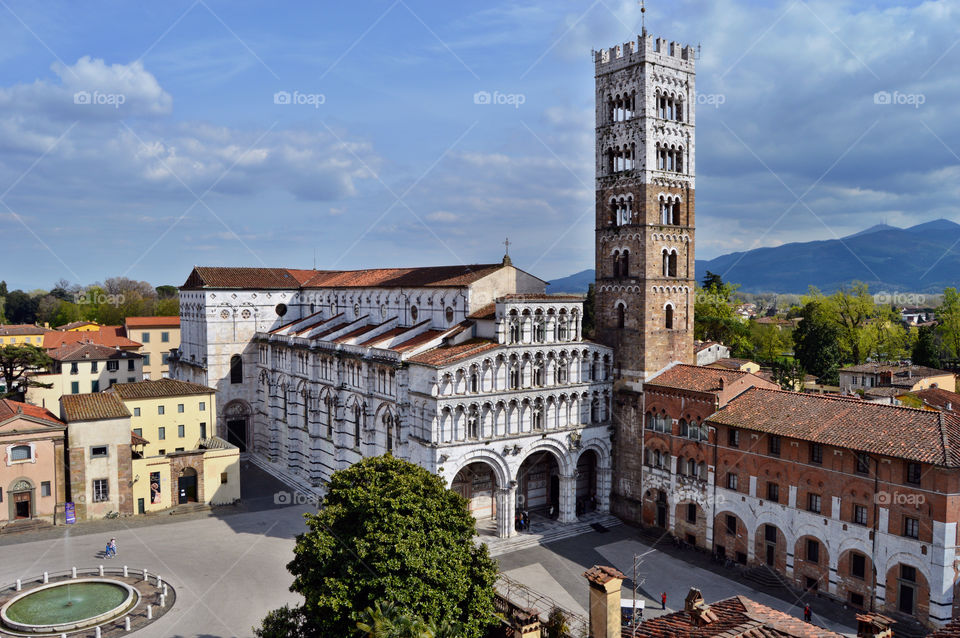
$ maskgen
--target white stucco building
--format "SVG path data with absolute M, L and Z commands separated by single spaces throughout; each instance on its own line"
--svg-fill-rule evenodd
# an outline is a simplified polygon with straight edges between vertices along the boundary
M 305 270 L 246 268 L 196 268 L 181 289 L 181 347 L 171 359 L 171 376 L 217 388 L 222 408 L 216 429 L 220 436 L 319 487 L 335 471 L 366 457 L 390 452 L 442 476 L 451 487 L 467 497 L 478 520 L 496 519 L 498 536 L 512 535 L 515 510 L 555 509 L 561 522 L 573 522 L 580 511 L 609 508 L 611 464 L 611 349 L 582 339 L 582 298 L 545 295 L 545 282 L 514 267 L 506 257 L 501 264 L 337 272 Z

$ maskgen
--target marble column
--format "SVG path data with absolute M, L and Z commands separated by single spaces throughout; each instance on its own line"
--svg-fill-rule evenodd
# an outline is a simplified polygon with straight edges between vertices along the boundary
M 564 523 L 571 523 L 577 521 L 576 510 L 576 474 L 569 476 L 560 475 L 559 480 L 560 492 L 559 507 L 559 522 Z
M 609 513 L 610 509 L 610 495 L 612 488 L 612 469 L 599 469 L 597 475 L 597 511 L 604 513 Z
M 497 488 L 496 493 L 496 508 L 497 536 L 500 538 L 508 538 L 518 534 L 515 528 L 516 486 L 505 488 Z

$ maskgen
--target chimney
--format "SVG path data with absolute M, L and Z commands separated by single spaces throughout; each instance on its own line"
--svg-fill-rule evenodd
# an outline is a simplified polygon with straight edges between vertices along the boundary
M 706 604 L 699 589 L 692 587 L 685 598 L 684 609 L 690 616 L 692 624 L 698 627 L 702 627 L 716 620 L 717 616 L 711 611 L 710 606 Z
M 621 586 L 625 575 L 613 567 L 605 566 L 594 566 L 582 574 L 588 581 L 590 589 L 589 594 L 589 635 L 593 638 L 619 638 L 621 634 Z
M 893 619 L 878 613 L 865 613 L 856 615 L 858 625 L 857 638 L 893 638 L 893 633 L 892 626 L 895 622 Z

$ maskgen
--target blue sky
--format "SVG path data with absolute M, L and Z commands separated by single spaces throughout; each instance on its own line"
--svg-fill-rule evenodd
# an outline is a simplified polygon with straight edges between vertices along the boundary
M 158 3 L 101 2 L 87 3 L 1 0 L 0 19 L 0 277 L 16 288 L 50 287 L 60 277 L 83 284 L 117 275 L 180 285 L 194 264 L 312 267 L 349 268 L 499 261 L 508 235 L 515 264 L 547 279 L 593 266 L 593 68 L 590 51 L 626 41 L 639 33 L 640 6 L 631 0 L 467 2 L 372 0 L 352 3 L 277 3 L 207 0 Z M 955 2 L 894 3 L 777 1 L 649 2 L 647 30 L 672 40 L 702 45 L 697 80 L 697 257 L 706 258 L 752 247 L 843 236 L 882 221 L 902 227 L 941 217 L 960 221 L 960 108 L 960 6 Z M 518 96 L 519 105 L 474 104 L 478 90 Z M 275 104 L 278 91 L 300 104 Z M 889 92 L 892 104 L 876 103 L 881 91 Z

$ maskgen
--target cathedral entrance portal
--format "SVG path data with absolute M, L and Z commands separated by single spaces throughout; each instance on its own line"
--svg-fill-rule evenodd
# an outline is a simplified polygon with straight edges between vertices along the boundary
M 518 474 L 518 506 L 523 510 L 557 516 L 559 512 L 560 490 L 559 466 L 556 458 L 549 450 L 532 454 L 523 463 Z
M 245 401 L 237 399 L 226 404 L 223 411 L 225 422 L 225 426 L 223 430 L 224 437 L 231 444 L 239 448 L 240 452 L 244 452 L 247 450 L 249 438 L 249 428 L 251 411 L 249 406 Z
M 468 500 L 468 510 L 477 521 L 478 527 L 488 525 L 491 520 L 495 519 L 497 513 L 494 492 L 496 482 L 493 470 L 490 466 L 482 462 L 475 462 L 466 466 L 458 472 L 452 484 L 452 489 Z

